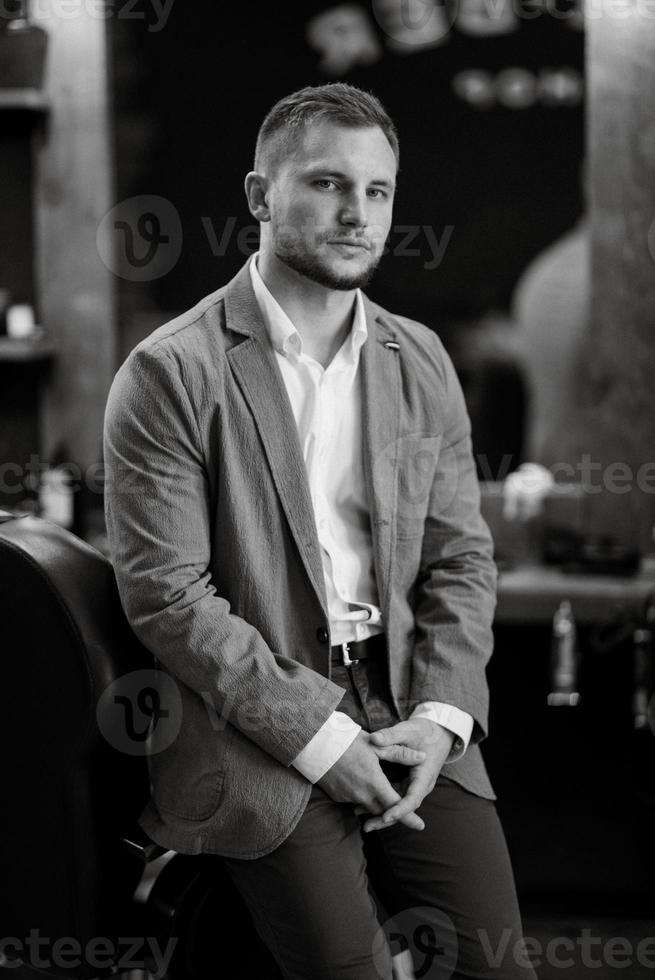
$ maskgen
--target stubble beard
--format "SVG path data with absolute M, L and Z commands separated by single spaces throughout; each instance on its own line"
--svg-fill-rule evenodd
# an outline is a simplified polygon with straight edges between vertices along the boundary
M 287 249 L 278 243 L 275 248 L 275 254 L 278 259 L 294 271 L 326 288 L 345 291 L 366 287 L 371 281 L 379 264 L 382 255 L 372 255 L 371 261 L 363 270 L 349 274 L 337 274 L 318 258 L 298 251 L 291 248 Z

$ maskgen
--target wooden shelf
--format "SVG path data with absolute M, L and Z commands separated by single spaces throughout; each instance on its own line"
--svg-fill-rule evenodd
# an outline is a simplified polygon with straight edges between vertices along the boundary
M 19 110 L 40 113 L 47 113 L 50 107 L 48 99 L 40 89 L 26 88 L 0 88 L 0 111 L 7 110 Z
M 571 602 L 574 617 L 579 624 L 588 625 L 604 621 L 617 606 L 640 610 L 647 598 L 655 591 L 655 572 L 652 562 L 644 561 L 637 575 L 621 577 L 613 575 L 566 573 L 553 567 L 525 565 L 500 573 L 498 585 L 498 601 L 495 620 L 497 624 L 550 624 L 561 601 L 567 600 Z
M 0 363 L 11 362 L 33 362 L 49 360 L 53 359 L 56 353 L 56 348 L 51 341 L 42 337 L 34 339 L 18 339 L 6 337 L 0 337 Z

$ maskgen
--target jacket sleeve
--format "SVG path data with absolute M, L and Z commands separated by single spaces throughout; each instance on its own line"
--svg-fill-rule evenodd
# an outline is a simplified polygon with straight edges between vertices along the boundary
M 488 694 L 485 667 L 493 648 L 492 624 L 496 600 L 496 570 L 490 533 L 480 513 L 480 495 L 470 436 L 470 425 L 462 391 L 451 361 L 438 339 L 432 335 L 439 348 L 445 396 L 445 423 L 424 526 L 420 570 L 415 587 L 415 637 L 410 698 L 412 705 L 424 701 L 450 703 L 473 716 L 472 742 L 480 741 L 487 734 Z
M 343 690 L 313 670 L 270 649 L 257 629 L 231 612 L 229 603 L 218 595 L 210 577 L 212 521 L 208 480 L 197 417 L 174 360 L 161 345 L 134 351 L 117 374 L 109 394 L 104 425 L 105 508 L 109 545 L 123 607 L 134 632 L 170 674 L 199 694 L 215 711 L 287 767 L 312 738 L 343 697 Z M 253 705 L 262 724 L 253 725 Z M 239 721 L 247 705 L 243 726 Z

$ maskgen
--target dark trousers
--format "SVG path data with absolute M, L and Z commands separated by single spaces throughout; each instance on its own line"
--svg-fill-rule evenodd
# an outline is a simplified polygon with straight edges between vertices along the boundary
M 483 980 L 534 980 L 535 976 L 523 954 L 521 925 L 510 861 L 494 803 L 471 794 L 443 776 L 419 808 L 426 828 L 418 833 L 399 824 L 363 835 L 360 827 L 365 818 L 354 814 L 352 805 L 334 803 L 318 786 L 313 788 L 306 811 L 289 837 L 272 853 L 256 860 L 222 859 L 252 914 L 257 930 L 288 980 L 383 980 L 392 979 L 391 955 L 404 948 L 411 952 L 416 980 Z M 388 697 L 383 665 L 364 661 L 349 668 L 333 668 L 333 680 L 347 690 L 340 707 L 370 732 L 398 721 Z M 388 776 L 401 791 L 402 767 L 387 767 Z

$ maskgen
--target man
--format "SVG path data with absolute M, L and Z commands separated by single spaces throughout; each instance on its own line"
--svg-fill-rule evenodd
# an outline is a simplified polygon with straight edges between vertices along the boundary
M 487 729 L 486 661 L 490 653 L 495 575 L 488 532 L 481 519 L 466 411 L 454 371 L 437 337 L 423 326 L 383 311 L 360 292 L 379 262 L 391 224 L 399 146 L 393 125 L 375 97 L 341 83 L 298 91 L 275 105 L 260 128 L 254 170 L 245 178 L 249 209 L 261 224 L 261 248 L 233 281 L 140 343 L 120 369 L 110 393 L 106 416 L 107 525 L 122 601 L 136 633 L 178 685 L 183 707 L 181 729 L 171 744 L 151 756 L 152 798 L 140 821 L 153 840 L 179 852 L 220 854 L 253 914 L 259 932 L 287 978 L 392 978 L 389 939 L 412 950 L 424 976 L 533 977 L 517 952 L 521 934 L 513 881 L 478 743 Z M 369 874 L 382 907 L 378 914 L 368 891 Z M 395 916 L 383 932 L 377 915 Z

